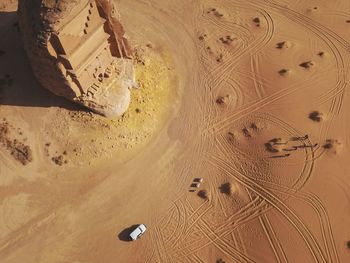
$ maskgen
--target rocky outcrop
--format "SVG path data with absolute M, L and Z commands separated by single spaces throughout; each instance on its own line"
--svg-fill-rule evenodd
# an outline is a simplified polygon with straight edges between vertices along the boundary
M 7 9 L 8 8 L 17 3 L 17 0 L 1 0 L 0 5 L 0 11 L 3 10 Z
M 40 84 L 55 94 L 81 104 L 96 112 L 109 117 L 118 116 L 125 112 L 130 102 L 130 88 L 135 85 L 133 65 L 131 58 L 131 50 L 120 22 L 119 15 L 111 0 L 20 0 L 18 8 L 19 23 L 23 38 L 24 46 L 30 61 L 34 73 Z

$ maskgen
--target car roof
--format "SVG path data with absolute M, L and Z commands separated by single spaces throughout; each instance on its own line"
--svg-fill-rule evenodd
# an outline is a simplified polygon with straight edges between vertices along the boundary
M 130 237 L 133 239 L 135 239 L 139 236 L 138 235 L 142 233 L 141 229 L 138 228 L 140 227 L 137 228 L 130 233 Z
M 134 240 L 137 239 L 138 236 L 146 231 L 146 226 L 143 224 L 141 224 L 136 227 L 138 228 L 136 228 L 131 232 L 129 236 Z
M 142 230 L 143 233 L 146 229 L 146 226 L 144 224 L 140 224 L 138 227 Z

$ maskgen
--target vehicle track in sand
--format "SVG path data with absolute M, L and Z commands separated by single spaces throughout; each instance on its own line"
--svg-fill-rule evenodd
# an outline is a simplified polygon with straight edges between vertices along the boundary
M 213 121 L 214 123 L 209 124 L 205 132 L 213 133 L 213 131 L 217 132 L 221 132 L 222 130 L 226 129 L 237 121 L 273 103 L 298 91 L 303 89 L 305 87 L 299 84 L 310 84 L 310 88 L 314 79 L 311 78 L 307 80 L 292 84 L 291 85 L 263 98 L 264 99 L 257 100 L 245 106 L 241 109 L 238 109 L 228 116 L 221 119 L 217 121 Z
M 274 191 L 284 195 L 288 198 L 295 199 L 302 201 L 309 205 L 315 212 L 318 218 L 319 223 L 321 230 L 324 245 L 326 253 L 328 258 L 328 262 L 340 262 L 334 239 L 332 228 L 328 213 L 320 198 L 316 195 L 310 192 L 296 191 L 295 189 L 265 181 L 261 180 L 257 180 L 262 182 L 265 186 Z
M 256 52 L 269 43 L 273 35 L 273 21 L 270 15 L 261 6 L 259 14 L 263 16 L 268 29 L 264 36 L 249 46 L 236 50 L 232 54 L 228 51 L 222 54 L 235 58 L 225 60 L 212 71 L 199 83 L 194 83 L 194 87 L 199 86 L 204 87 L 205 91 L 203 96 L 203 89 L 195 88 L 200 100 L 199 105 L 213 105 L 200 113 L 197 124 L 202 128 L 205 123 L 214 122 L 214 126 L 210 124 L 205 134 L 199 131 L 201 135 L 196 138 L 191 151 L 192 155 L 205 153 L 206 158 L 213 153 L 208 149 L 217 144 L 228 153 L 224 136 L 213 139 L 210 138 L 212 128 L 217 132 L 222 132 L 239 119 L 246 117 L 268 105 L 281 99 L 307 86 L 311 87 L 317 80 L 317 74 L 307 81 L 302 83 L 295 83 L 276 93 L 265 97 L 263 84 L 263 79 L 258 79 L 260 66 Z M 295 228 L 305 242 L 315 260 L 321 262 L 327 262 L 333 252 L 326 248 L 324 252 L 309 229 L 295 213 L 277 196 L 263 190 L 250 182 L 251 178 L 247 176 L 242 180 L 248 180 L 245 184 L 248 190 L 262 197 L 261 201 L 267 199 L 267 203 L 255 206 L 255 213 L 253 207 L 255 198 L 248 205 L 247 215 L 243 212 L 229 219 L 238 223 L 236 227 L 244 224 L 254 218 L 258 217 L 275 253 L 278 262 L 288 262 L 287 258 L 266 213 L 268 207 L 278 210 Z M 176 226 L 174 232 L 175 239 L 170 238 L 164 241 L 172 243 L 181 251 L 180 236 L 184 239 L 190 238 L 190 233 L 192 229 L 199 226 L 209 242 L 189 240 L 191 246 L 187 246 L 187 254 L 180 253 L 179 257 L 193 255 L 193 262 L 201 260 L 194 254 L 209 244 L 214 244 L 222 252 L 239 260 L 247 260 L 241 262 L 251 262 L 236 251 L 232 250 L 235 246 L 227 249 L 227 243 L 222 243 L 223 237 L 233 233 L 236 229 L 230 227 L 229 231 L 220 232 L 228 226 L 224 224 L 214 230 L 210 228 L 210 222 L 206 222 L 205 215 L 213 208 L 209 205 L 204 211 L 201 206 L 192 212 L 186 219 L 192 222 L 180 230 Z M 231 93 L 243 100 L 242 85 L 231 76 L 243 57 L 248 54 L 252 56 L 251 64 L 252 78 L 256 80 L 254 85 L 258 97 L 257 101 L 234 112 L 233 116 L 229 114 L 233 105 L 229 103 L 225 109 L 218 108 L 214 102 L 223 86 L 231 88 Z M 291 188 L 294 192 L 302 188 L 309 179 L 312 173 L 313 162 L 317 159 L 316 152 L 321 148 L 305 148 L 305 158 L 299 175 Z M 224 19 L 219 20 L 213 16 L 207 17 L 205 6 L 200 11 L 203 19 L 207 19 L 206 22 L 216 27 L 232 32 L 238 26 L 228 22 Z M 292 136 L 304 135 L 276 117 L 259 115 L 258 119 L 263 119 L 267 122 L 276 125 Z M 341 107 L 341 100 L 336 99 L 342 94 L 344 87 L 340 85 L 343 80 L 338 82 L 337 86 L 324 97 L 335 96 L 330 107 L 330 112 L 340 113 Z M 218 205 L 225 216 L 226 212 L 223 200 L 215 193 L 211 192 L 213 196 L 212 202 Z M 209 56 L 204 55 L 202 61 L 204 65 L 213 63 Z M 227 166 L 226 173 L 236 172 L 231 166 Z M 344 68 L 340 58 L 337 63 L 340 64 L 338 69 Z M 313 142 L 306 140 L 305 145 L 310 146 Z M 211 183 L 208 187 L 214 189 L 216 183 Z M 201 49 L 202 53 L 206 54 L 205 45 Z M 240 107 L 242 103 L 235 102 L 235 107 Z M 324 139 L 327 134 L 327 129 L 322 136 Z M 220 165 L 224 166 L 228 164 L 223 161 Z M 333 49 L 335 55 L 340 51 Z M 212 181 L 218 183 L 216 176 Z M 223 114 L 225 117 L 216 122 Z M 338 81 L 340 78 L 342 73 L 338 73 Z M 184 127 L 184 131 L 191 129 L 188 127 Z M 203 202 L 203 207 L 210 204 Z M 324 36 L 320 35 L 323 39 L 327 40 Z M 191 171 L 197 171 L 196 167 Z
M 237 63 L 241 57 L 245 54 L 244 52 L 252 51 L 252 47 L 259 48 L 259 45 L 255 44 L 249 49 L 250 50 L 244 51 L 247 49 L 244 49 L 242 54 L 242 50 L 238 50 L 238 51 L 232 54 L 233 53 L 229 54 L 235 59 L 232 63 L 231 59 L 227 60 L 224 60 L 224 62 L 219 64 L 215 69 L 207 73 L 210 74 L 211 78 L 207 78 L 207 79 L 204 84 L 204 85 L 208 90 L 215 91 L 225 79 L 228 79 L 230 74 L 234 69 L 235 68 L 231 68 L 232 65 L 237 64 Z M 236 25 L 235 27 L 231 28 L 227 28 L 227 30 L 230 30 L 234 32 L 237 27 Z M 212 23 L 216 24 L 218 19 L 210 20 L 209 18 L 209 21 L 215 21 Z M 259 40 L 256 42 L 261 43 L 259 42 L 264 42 L 263 40 Z M 205 63 L 206 60 L 202 61 Z M 202 9 L 205 10 L 205 8 Z M 207 61 L 209 61 L 208 58 Z
M 210 244 L 212 244 L 225 254 L 235 259 L 240 260 L 239 262 L 255 262 L 247 256 L 242 253 L 229 243 L 219 238 L 217 234 L 215 232 L 206 221 L 202 218 L 203 217 L 199 218 L 199 224 L 200 228 L 199 228 L 203 235 L 207 238 L 209 242 L 201 245 L 200 247 L 194 249 L 192 248 L 188 252 L 183 255 L 187 257 L 207 246 Z
M 286 255 L 281 244 L 278 239 L 274 230 L 270 222 L 266 212 L 261 215 L 257 215 L 260 224 L 268 240 L 268 241 L 278 263 L 284 262 L 288 262 L 287 256 Z M 254 200 L 252 196 L 249 192 L 249 189 L 246 189 L 246 190 L 251 201 L 253 201 Z
M 301 142 L 305 146 L 309 146 L 304 148 L 305 156 L 303 162 L 302 169 L 292 186 L 296 189 L 301 189 L 307 183 L 311 176 L 314 168 L 315 152 L 313 145 L 309 138 L 299 142 Z M 267 120 L 268 122 L 276 124 L 276 126 L 291 136 L 289 137 L 298 136 L 300 137 L 305 136 L 299 131 L 298 131 L 290 125 L 282 120 L 276 117 L 267 114 L 257 117 L 259 118 Z
M 329 40 L 329 38 L 323 29 L 319 27 L 315 26 L 314 30 L 311 30 L 321 39 L 327 44 L 332 51 L 337 62 L 338 80 L 335 88 L 329 91 L 329 94 L 332 94 L 332 98 L 333 97 L 329 112 L 330 112 L 330 120 L 328 120 L 328 124 L 325 129 L 323 124 L 322 127 L 319 140 L 323 140 L 327 137 L 330 126 L 331 128 L 331 123 L 334 117 L 334 114 L 339 114 L 343 100 L 344 90 L 347 84 L 347 80 L 343 78 L 345 77 L 344 71 L 345 65 L 342 56 L 336 46 L 333 42 Z M 305 24 L 305 20 L 301 20 L 302 25 L 306 26 Z M 221 119 L 221 123 L 227 123 L 226 119 L 222 120 Z M 260 109 L 255 104 L 253 107 L 256 109 Z M 237 114 L 237 115 L 241 114 L 240 110 Z M 258 104 L 262 104 L 261 103 L 258 99 Z M 231 119 L 234 117 L 230 116 L 229 118 Z M 347 45 L 347 42 L 342 44 Z M 273 98 L 272 102 L 276 100 Z M 324 95 L 327 97 L 330 95 Z M 339 42 L 340 41 L 338 37 Z
M 278 122 L 277 123 L 279 127 L 283 129 L 291 135 L 289 136 L 297 135 L 301 136 L 301 134 L 296 131 L 296 130 L 285 123 L 281 121 L 280 121 Z M 300 189 L 307 181 L 310 175 L 311 175 L 312 169 L 307 173 L 306 172 L 307 177 L 303 180 L 299 180 L 304 176 L 301 176 L 296 181 L 293 186 L 293 187 L 297 187 L 297 189 Z M 227 156 L 231 156 L 234 154 L 230 154 L 227 150 L 227 147 L 226 150 L 222 149 L 221 152 L 222 152 Z M 308 156 L 307 152 L 308 150 L 308 148 L 306 148 L 306 156 Z M 310 231 L 307 230 L 309 237 L 310 235 Z M 218 144 L 219 146 L 223 147 L 223 144 Z M 305 242 L 308 242 L 306 238 L 304 237 Z M 305 225 L 303 225 L 301 226 L 307 229 Z M 311 251 L 311 252 L 314 256 L 316 253 L 315 253 Z M 293 220 L 292 224 L 296 225 L 294 221 Z M 300 228 L 297 228 L 298 231 L 300 231 Z M 309 145 L 311 145 L 311 143 L 309 140 Z M 301 175 L 304 173 L 304 169 L 303 172 L 302 171 Z M 290 220 L 292 219 L 288 218 L 286 219 Z M 301 222 L 299 219 L 298 217 L 299 222 Z M 269 118 L 270 120 L 271 122 L 271 118 Z M 277 122 L 276 121 L 274 121 L 275 123 Z M 304 163 L 307 164 L 307 162 Z M 308 246 L 311 247 L 311 245 Z M 312 164 L 311 167 L 313 166 Z
M 271 192 L 265 189 L 260 185 L 245 175 L 241 172 L 236 170 L 232 165 L 230 165 L 225 161 L 217 157 L 212 157 L 213 161 L 213 165 L 217 166 L 229 175 L 256 194 L 262 197 L 266 202 L 277 210 L 295 229 L 300 235 L 309 249 L 310 253 L 316 262 L 326 262 L 325 256 L 318 243 L 313 235 L 306 225 L 302 222 L 301 218 L 293 211 L 277 196 Z
M 258 39 L 253 41 L 243 50 L 237 54 L 238 53 L 230 54 L 233 58 L 225 60 L 214 69 L 211 72 L 212 78 L 208 81 L 207 85 L 214 91 L 222 84 L 222 81 L 230 76 L 238 65 L 242 58 L 247 54 L 253 54 L 260 51 L 263 47 L 267 45 L 271 39 L 273 35 L 274 30 L 274 26 L 273 21 L 270 15 L 262 10 L 258 10 L 259 14 L 266 20 L 267 28 L 264 35 Z M 243 5 L 239 5 L 236 7 L 241 9 L 248 8 Z M 225 3 L 229 5 L 232 5 L 232 3 Z
M 225 116 L 229 114 L 234 109 L 238 108 L 242 106 L 244 102 L 244 98 L 242 84 L 237 80 L 231 77 L 227 78 L 222 84 L 220 89 L 217 90 L 216 94 L 212 93 L 212 100 L 211 104 L 213 104 L 214 112 L 215 116 L 214 119 L 216 119 L 223 115 Z M 216 101 L 219 96 L 227 96 L 229 93 L 228 102 L 223 105 L 216 105 L 217 103 Z M 208 116 L 207 121 L 205 122 L 209 123 L 211 122 L 213 118 L 212 118 Z
M 256 54 L 252 55 L 251 56 L 251 66 L 250 66 L 252 74 L 252 78 L 254 85 L 254 86 L 258 99 L 262 99 L 265 95 L 265 90 L 263 85 L 264 85 L 262 80 L 261 75 L 259 68 L 259 56 Z
M 262 20 L 262 25 L 258 34 L 254 28 L 246 29 L 234 23 L 226 13 L 222 19 L 206 14 L 210 6 L 207 1 L 198 3 L 198 8 L 194 10 L 192 19 L 196 36 L 206 32 L 204 28 L 219 29 L 225 32 L 233 32 L 240 41 L 235 47 L 224 47 L 216 43 L 215 36 L 208 36 L 208 43 L 214 43 L 216 49 L 223 54 L 223 61 L 218 64 L 205 48 L 207 44 L 195 39 L 200 53 L 198 66 L 208 73 L 201 78 L 195 79 L 187 84 L 193 88 L 198 101 L 193 102 L 198 113 L 194 124 L 185 122 L 180 132 L 188 137 L 189 157 L 201 159 L 193 168 L 189 159 L 185 169 L 180 170 L 178 178 L 183 186 L 192 180 L 190 174 L 196 174 L 209 165 L 212 169 L 207 169 L 211 178 L 206 187 L 212 198 L 198 206 L 194 206 L 190 197 L 184 196 L 174 202 L 174 209 L 167 216 L 174 217 L 158 224 L 163 228 L 171 227 L 171 237 L 165 238 L 161 247 L 179 261 L 198 262 L 202 261 L 198 253 L 207 246 L 212 245 L 229 257 L 241 262 L 255 262 L 238 247 L 239 241 L 234 238 L 234 232 L 249 222 L 258 219 L 274 253 L 277 262 L 288 262 L 288 258 L 278 237 L 268 213 L 270 210 L 277 211 L 282 218 L 290 224 L 302 239 L 310 254 L 315 262 L 339 262 L 330 221 L 324 206 L 317 196 L 303 195 L 301 191 L 313 175 L 314 163 L 325 151 L 319 146 L 311 147 L 314 141 L 322 141 L 328 136 L 334 117 L 341 113 L 344 93 L 348 82 L 346 74 L 350 66 L 342 56 L 339 46 L 347 51 L 348 42 L 338 35 L 292 11 L 286 11 L 285 7 L 275 6 L 273 1 L 253 3 L 225 1 L 214 5 L 220 10 L 220 5 L 228 5 L 237 9 L 255 10 Z M 318 76 L 328 71 L 317 70 L 306 80 L 291 84 L 272 94 L 266 95 L 264 85 L 265 81 L 259 70 L 261 66 L 258 53 L 269 44 L 275 35 L 275 24 L 273 18 L 285 13 L 287 18 L 313 33 L 328 46 L 337 66 L 334 70 L 338 72 L 335 85 L 317 99 L 316 104 L 331 100 L 329 111 L 330 118 L 322 126 L 319 138 L 308 138 L 300 143 L 306 146 L 302 152 L 305 158 L 292 165 L 300 165 L 300 171 L 296 172 L 293 184 L 286 186 L 276 184 L 274 188 L 268 186 L 275 183 L 267 180 L 259 179 L 254 180 L 254 174 L 244 173 L 244 165 L 239 161 L 255 161 L 241 149 L 232 150 L 235 144 L 230 144 L 224 134 L 237 121 L 254 115 L 255 119 L 261 120 L 291 136 L 305 136 L 303 132 L 298 130 L 278 116 L 261 113 L 265 107 L 304 89 L 312 89 L 315 84 L 322 81 Z M 228 209 L 223 196 L 214 191 L 222 178 L 214 172 L 217 168 L 228 177 L 239 182 L 247 192 L 252 194 L 250 201 L 235 213 Z M 319 241 L 300 215 L 287 202 L 294 197 L 303 200 L 316 212 L 322 233 L 322 240 Z M 244 85 L 235 76 L 251 78 L 257 95 L 257 101 L 245 105 Z M 235 102 L 230 101 L 222 107 L 215 104 L 216 98 L 227 90 L 235 97 Z M 226 223 L 213 226 L 211 213 L 216 209 L 227 219 Z M 248 55 L 250 59 L 250 71 L 234 73 L 243 61 Z M 199 231 L 204 238 L 193 236 L 193 232 Z M 189 134 L 195 124 L 198 132 Z M 182 218 L 178 215 L 182 213 L 186 215 Z M 170 225 L 170 220 L 178 222 Z
M 188 221 L 193 218 L 191 225 L 184 224 L 184 228 L 187 229 L 185 234 L 181 236 L 182 241 L 188 239 L 189 235 L 194 229 L 194 227 L 198 227 L 200 223 L 204 218 L 207 213 L 215 207 L 207 201 L 195 209 L 194 209 L 190 203 L 185 201 L 187 207 L 191 207 L 191 213 L 186 212 Z M 174 254 L 174 248 L 176 248 L 177 253 L 184 254 L 181 251 L 187 250 L 185 251 L 191 250 L 188 253 L 192 254 L 211 244 L 212 242 L 216 242 L 216 238 L 211 237 L 210 242 L 203 242 L 203 240 L 189 240 L 187 245 L 184 246 L 180 244 L 179 240 L 168 240 L 164 246 L 165 251 L 170 254 Z M 249 221 L 251 216 L 250 213 L 244 213 L 244 211 L 253 205 L 250 202 L 247 207 L 243 208 L 235 213 L 235 214 L 229 217 L 229 222 L 234 221 L 238 228 L 239 222 L 245 222 Z M 221 228 L 213 230 L 215 232 L 219 230 L 223 231 L 225 226 L 221 226 Z M 166 225 L 160 224 L 159 225 L 162 229 L 166 228 Z M 262 200 L 257 198 L 253 202 L 253 203 L 257 201 Z M 226 235 L 230 234 L 231 231 L 227 231 Z M 190 254 L 186 254 L 187 257 Z M 236 229 L 234 227 L 233 231 Z
M 334 117 L 340 113 L 343 103 L 344 93 L 348 84 L 348 77 L 346 73 L 349 71 L 349 63 L 346 64 L 344 61 L 343 55 L 338 46 L 339 44 L 345 51 L 350 52 L 350 43 L 333 31 L 309 18 L 297 12 L 287 8 L 279 5 L 273 1 L 267 1 L 262 4 L 260 0 L 259 8 L 262 5 L 267 5 L 273 10 L 277 10 L 280 14 L 284 14 L 292 21 L 296 22 L 315 34 L 320 39 L 329 47 L 336 61 L 337 77 L 337 82 L 334 89 L 331 89 L 327 94 L 323 95 L 327 97 L 332 96 L 331 104 L 329 110 L 329 115 L 328 124 L 326 128 L 322 127 L 320 134 L 320 138 L 326 138 L 329 132 L 330 127 Z
M 332 245 L 332 253 L 334 260 L 328 262 L 338 262 L 338 258 L 336 248 L 335 248 L 333 235 L 331 233 L 331 226 L 329 222 L 328 215 L 324 216 L 326 223 L 327 221 L 328 234 L 328 238 L 330 241 Z M 299 179 L 303 176 L 300 176 L 293 186 L 288 188 L 291 191 L 293 191 L 293 193 L 297 193 L 304 185 L 307 182 L 308 178 L 303 179 L 305 180 L 301 180 Z M 280 120 L 276 121 L 273 122 L 282 127 L 279 128 L 285 129 L 290 135 L 301 134 L 296 131 L 296 130 L 292 128 L 284 122 Z M 318 214 L 322 213 L 326 215 L 324 208 L 318 198 L 319 197 L 313 196 L 313 199 L 317 199 L 317 203 L 313 202 L 313 207 L 319 206 L 321 209 L 319 210 L 316 209 Z M 329 261 L 330 260 L 331 260 L 330 254 L 330 250 L 327 245 L 327 241 L 324 241 L 324 244 L 326 244 L 326 253 Z M 223 153 L 232 155 L 232 153 L 231 153 L 226 150 Z M 320 221 L 321 228 L 324 229 L 321 218 Z M 271 121 L 271 117 L 269 118 L 265 118 L 263 119 L 267 120 Z M 322 233 L 323 237 L 325 236 L 324 232 L 325 232 L 323 229 Z M 312 144 L 309 140 L 308 144 L 312 146 Z M 310 175 L 312 170 L 311 170 L 307 173 Z M 290 191 L 288 195 L 293 195 Z M 278 261 L 280 261 L 282 257 L 279 257 Z M 314 158 L 311 156 L 312 160 L 316 159 Z M 263 117 L 258 116 L 258 119 Z M 280 187 L 285 187 L 281 185 L 280 185 Z M 286 259 L 285 255 L 283 259 Z M 306 163 L 308 162 L 306 158 Z M 298 181 L 303 183 L 298 183 Z M 307 153 L 306 151 L 306 155 L 308 155 Z M 258 178 L 260 177 L 255 177 Z M 257 180 L 260 181 L 262 180 Z
M 254 208 L 253 203 L 249 203 L 244 207 L 240 210 L 231 216 L 226 219 L 226 223 L 217 226 L 213 229 L 209 235 L 211 239 L 203 240 L 201 239 L 189 240 L 181 247 L 180 247 L 179 251 L 186 250 L 188 255 L 196 252 L 208 246 L 214 242 L 220 242 L 226 236 L 228 236 L 239 227 L 243 225 L 256 219 L 256 217 L 260 212 L 267 204 L 260 199 L 255 199 L 260 201 L 259 205 Z M 209 222 L 203 217 L 203 213 L 197 220 L 197 227 L 201 227 L 202 220 L 209 224 Z

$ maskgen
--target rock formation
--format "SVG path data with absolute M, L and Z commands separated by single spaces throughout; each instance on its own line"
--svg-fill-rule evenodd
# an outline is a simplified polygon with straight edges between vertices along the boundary
M 111 0 L 20 0 L 18 8 L 19 22 L 25 48 L 35 75 L 41 84 L 55 94 L 81 104 L 96 112 L 108 117 L 118 116 L 125 112 L 130 102 L 130 93 L 129 88 L 135 85 L 133 64 L 131 58 L 131 50 L 127 40 L 124 35 L 124 30 L 120 22 L 120 17 Z

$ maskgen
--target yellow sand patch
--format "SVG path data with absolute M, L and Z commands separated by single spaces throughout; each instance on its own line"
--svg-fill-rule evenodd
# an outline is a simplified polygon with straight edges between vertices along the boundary
M 135 65 L 136 74 L 136 78 L 139 88 L 131 91 L 132 96 L 130 106 L 127 112 L 118 119 L 110 119 L 88 112 L 70 112 L 67 114 L 61 114 L 63 118 L 56 118 L 53 122 L 54 129 L 47 140 L 53 144 L 46 151 L 48 158 L 60 156 L 64 152 L 63 159 L 68 161 L 62 166 L 81 164 L 90 164 L 99 159 L 114 157 L 121 161 L 128 159 L 136 152 L 150 141 L 157 130 L 161 129 L 172 107 L 169 100 L 175 101 L 172 95 L 175 88 L 175 75 L 172 69 L 171 60 L 166 51 L 160 52 L 150 48 L 142 51 L 145 58 L 145 63 L 139 63 Z M 66 139 L 65 148 L 55 148 L 55 141 L 61 141 Z

